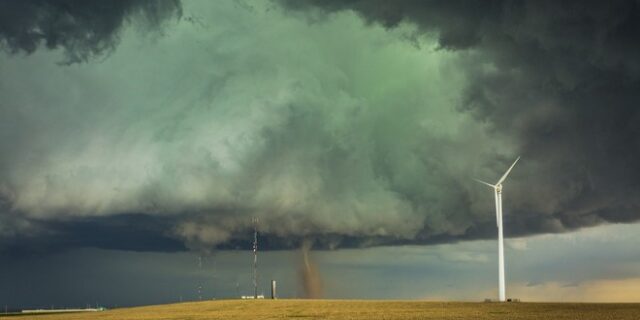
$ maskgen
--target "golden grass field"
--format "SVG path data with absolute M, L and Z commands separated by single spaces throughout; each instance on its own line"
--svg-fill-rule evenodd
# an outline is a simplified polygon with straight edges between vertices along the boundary
M 141 320 L 154 319 L 162 320 L 233 319 L 391 319 L 579 319 L 583 320 L 630 319 L 640 319 L 640 304 L 538 303 L 501 303 L 396 301 L 330 300 L 284 300 L 226 300 L 183 303 L 118 309 L 101 312 L 36 315 L 22 315 L 8 318 L 24 320 L 67 319 Z

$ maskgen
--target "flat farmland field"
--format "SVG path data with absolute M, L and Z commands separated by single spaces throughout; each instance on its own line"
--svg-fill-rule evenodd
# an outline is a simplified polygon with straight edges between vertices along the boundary
M 241 320 L 248 319 L 404 319 L 574 319 L 579 320 L 640 319 L 640 304 L 551 303 L 489 303 L 453 302 L 392 301 L 337 300 L 225 300 L 182 303 L 117 309 L 99 312 L 5 316 L 9 319 L 32 320 L 59 319 L 142 320 L 152 319 L 165 320 L 233 319 Z

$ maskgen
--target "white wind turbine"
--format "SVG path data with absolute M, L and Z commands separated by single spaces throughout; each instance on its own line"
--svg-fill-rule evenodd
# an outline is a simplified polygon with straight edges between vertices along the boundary
M 519 156 L 499 180 L 495 185 L 476 179 L 475 180 L 494 189 L 496 211 L 496 215 L 498 231 L 498 248 L 499 262 L 498 260 L 499 268 L 499 301 L 503 303 L 506 299 L 505 284 L 504 251 L 503 233 L 502 190 L 502 184 L 508 175 L 520 158 Z

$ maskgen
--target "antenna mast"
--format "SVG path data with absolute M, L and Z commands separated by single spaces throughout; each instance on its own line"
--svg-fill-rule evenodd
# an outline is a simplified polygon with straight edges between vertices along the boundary
M 198 300 L 201 301 L 202 299 L 202 285 L 201 281 L 198 285 Z M 202 255 L 198 256 L 198 263 L 200 271 L 202 270 Z
M 253 266 L 253 273 L 254 295 L 254 299 L 258 299 L 258 284 L 257 263 L 257 251 L 258 247 L 257 238 L 257 228 L 258 218 L 254 217 L 252 220 L 254 227 L 254 232 L 253 251 L 254 255 Z

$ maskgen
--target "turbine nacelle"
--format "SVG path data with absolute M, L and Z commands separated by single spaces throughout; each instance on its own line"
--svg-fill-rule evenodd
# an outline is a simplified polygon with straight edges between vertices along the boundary
M 478 182 L 486 185 L 494 189 L 497 193 L 501 193 L 503 187 L 501 183 L 499 184 L 494 185 L 477 179 L 474 179 Z

